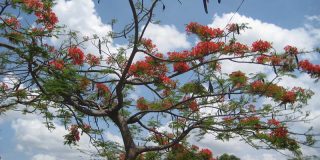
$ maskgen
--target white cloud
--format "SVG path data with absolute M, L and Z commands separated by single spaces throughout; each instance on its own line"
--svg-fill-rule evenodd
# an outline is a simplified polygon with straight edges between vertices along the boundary
M 107 139 L 111 141 L 115 142 L 121 145 L 123 145 L 123 141 L 121 137 L 117 135 L 113 134 L 109 132 L 105 132 L 107 133 L 105 134 Z
M 58 4 L 53 7 L 53 10 L 57 15 L 59 19 L 59 24 L 67 25 L 67 27 L 73 30 L 79 31 L 83 36 L 90 36 L 93 34 L 102 35 L 106 35 L 111 31 L 111 27 L 110 25 L 106 25 L 102 22 L 100 17 L 98 16 L 94 7 L 94 2 L 91 0 L 72 0 L 68 1 L 64 0 L 57 0 L 56 3 Z
M 68 132 L 64 127 L 57 124 L 55 124 L 56 128 L 53 130 L 49 131 L 47 127 L 39 119 L 23 119 L 19 118 L 19 119 L 13 121 L 11 126 L 15 131 L 15 139 L 20 143 L 16 145 L 17 149 L 29 154 L 48 153 L 52 156 L 54 155 L 57 159 L 80 159 L 80 157 L 88 157 L 89 155 L 84 154 L 77 150 L 78 149 L 84 151 L 95 151 L 93 147 L 89 143 L 89 137 L 85 135 L 82 135 L 78 144 L 77 148 L 72 148 L 68 146 L 63 144 L 64 138 L 62 137 L 68 133 Z M 44 156 L 42 155 L 35 155 L 36 158 Z
M 319 42 L 319 38 L 314 36 L 308 28 L 302 27 L 290 29 L 283 28 L 274 24 L 263 22 L 260 20 L 249 17 L 236 13 L 233 18 L 232 23 L 248 23 L 251 28 L 244 31 L 237 37 L 239 41 L 248 44 L 250 44 L 255 41 L 260 39 L 265 40 L 272 42 L 274 47 L 277 51 L 281 51 L 285 45 L 293 45 L 301 49 L 309 50 L 314 48 Z M 228 13 L 221 16 L 215 15 L 213 21 L 209 26 L 213 27 L 217 27 L 224 28 L 228 24 L 229 20 L 234 13 Z
M 179 32 L 175 26 L 173 25 L 166 25 L 150 24 L 147 29 L 145 33 L 145 37 L 152 39 L 152 40 L 157 46 L 160 52 L 165 53 L 169 51 L 173 51 L 178 49 L 182 49 L 189 48 L 190 44 L 187 40 L 187 35 L 184 33 Z
M 34 156 L 33 155 L 32 160 L 55 160 L 57 159 L 53 156 L 41 154 L 38 154 Z

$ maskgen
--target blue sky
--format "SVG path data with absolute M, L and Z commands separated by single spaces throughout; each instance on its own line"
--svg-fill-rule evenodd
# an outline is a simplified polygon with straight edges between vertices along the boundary
M 252 29 L 245 32 L 239 40 L 245 43 L 249 43 L 258 39 L 265 39 L 274 42 L 276 48 L 280 50 L 284 45 L 288 44 L 295 45 L 302 49 L 308 50 L 320 45 L 320 0 L 310 0 L 306 1 L 298 0 L 245 0 L 242 6 L 237 14 L 231 13 L 235 11 L 241 2 L 241 0 L 223 0 L 219 5 L 215 0 L 210 0 L 209 7 L 209 14 L 205 14 L 201 1 L 189 0 L 181 0 L 182 4 L 175 0 L 162 0 L 166 6 L 165 11 L 162 11 L 162 7 L 157 8 L 156 18 L 162 22 L 158 25 L 152 25 L 146 34 L 146 36 L 154 39 L 160 51 L 166 51 L 190 48 L 195 41 L 188 38 L 184 32 L 184 26 L 191 21 L 194 21 L 212 26 L 224 27 L 234 14 L 233 22 L 248 22 Z M 63 126 L 57 125 L 57 129 L 51 132 L 47 131 L 42 123 L 43 119 L 37 115 L 30 115 L 26 116 L 13 112 L 9 112 L 5 115 L 0 115 L 0 155 L 3 160 L 12 160 L 21 159 L 32 160 L 89 159 L 87 157 L 76 150 L 63 145 L 63 136 L 66 132 Z M 57 0 L 57 5 L 54 9 L 59 17 L 61 24 L 65 24 L 71 29 L 78 30 L 84 35 L 97 34 L 103 36 L 112 29 L 108 24 L 112 18 L 117 18 L 118 22 L 115 26 L 115 30 L 127 23 L 131 19 L 131 15 L 127 1 L 118 1 L 102 0 L 98 5 L 97 1 L 87 0 L 72 0 L 67 2 L 64 0 Z M 256 151 L 245 144 L 236 140 L 224 143 L 215 141 L 212 137 L 206 135 L 204 140 L 199 142 L 192 141 L 203 147 L 210 147 L 216 155 L 227 152 L 234 154 L 245 160 L 260 159 L 287 159 L 275 151 L 268 151 L 262 150 Z M 282 83 L 288 86 L 292 86 L 296 85 L 314 89 L 320 91 L 319 85 L 315 84 L 304 75 L 300 75 L 297 79 L 284 78 Z M 249 66 L 238 66 L 235 64 L 229 65 L 228 68 L 223 68 L 223 71 L 230 72 L 236 68 L 254 72 L 254 71 L 266 69 Z M 309 108 L 315 116 L 320 114 L 320 109 L 316 107 L 320 102 L 316 98 L 312 98 Z M 108 130 L 105 135 L 108 139 L 117 141 L 122 143 L 115 130 Z M 88 137 L 82 137 L 79 147 L 88 149 Z M 303 150 L 307 154 L 313 154 L 320 153 L 320 150 L 307 148 Z M 126 42 L 115 40 L 113 47 L 122 45 Z M 51 39 L 52 43 L 59 44 L 59 39 Z M 320 125 L 313 122 L 309 125 L 315 125 L 320 131 Z M 308 125 L 298 124 L 293 127 L 307 127 Z M 318 57 L 306 57 L 312 58 L 320 64 Z M 137 95 L 142 93 L 142 91 L 137 91 Z M 317 91 L 315 97 L 320 96 Z M 87 49 L 91 51 L 90 45 Z M 89 151 L 93 150 L 92 146 Z

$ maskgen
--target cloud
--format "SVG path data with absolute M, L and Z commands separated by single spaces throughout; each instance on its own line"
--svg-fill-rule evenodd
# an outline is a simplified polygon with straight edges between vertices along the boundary
M 145 33 L 145 37 L 152 39 L 152 40 L 157 46 L 160 52 L 165 53 L 171 51 L 177 50 L 178 49 L 182 49 L 189 48 L 190 44 L 187 40 L 187 35 L 184 33 L 179 32 L 175 26 L 173 25 L 166 25 L 150 24 L 147 29 Z
M 81 159 L 81 157 L 89 157 L 89 155 L 84 154 L 77 150 L 78 149 L 82 151 L 95 151 L 93 147 L 89 143 L 89 137 L 85 135 L 82 135 L 77 147 L 73 148 L 63 144 L 64 138 L 62 137 L 68 133 L 68 132 L 64 127 L 57 124 L 54 124 L 56 128 L 50 131 L 48 129 L 39 118 L 37 119 L 22 119 L 20 118 L 13 121 L 11 126 L 15 132 L 15 140 L 20 143 L 15 146 L 18 150 L 34 156 L 33 159 L 37 158 L 39 159 L 44 156 L 49 156 L 47 155 L 43 155 L 38 153 L 50 153 L 51 158 L 53 156 L 58 159 Z
M 247 23 L 251 28 L 244 31 L 237 37 L 236 37 L 239 41 L 250 45 L 253 42 L 260 39 L 269 41 L 273 43 L 274 48 L 278 51 L 282 51 L 284 46 L 289 45 L 293 45 L 299 48 L 299 49 L 310 50 L 317 46 L 319 43 L 319 37 L 315 37 L 315 35 L 311 32 L 310 28 L 301 27 L 290 29 L 283 28 L 274 24 L 270 23 L 263 22 L 260 20 L 249 17 L 236 13 L 233 18 L 232 23 Z M 229 20 L 234 13 L 228 13 L 221 16 L 215 15 L 213 21 L 209 26 L 213 27 L 217 27 L 224 28 L 228 24 Z
M 67 25 L 67 28 L 78 31 L 84 36 L 91 36 L 92 34 L 103 35 L 107 35 L 111 30 L 111 26 L 103 23 L 97 13 L 94 7 L 94 2 L 91 0 L 72 0 L 68 1 L 64 0 L 57 0 L 56 3 L 57 3 L 53 8 L 53 10 L 57 15 L 59 19 L 59 24 L 63 25 Z
M 57 159 L 53 156 L 41 154 L 38 154 L 34 156 L 33 155 L 32 160 L 55 160 Z

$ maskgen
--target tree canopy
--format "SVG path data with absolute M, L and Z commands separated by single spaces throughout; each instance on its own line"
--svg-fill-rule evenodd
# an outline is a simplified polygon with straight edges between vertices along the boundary
M 190 144 L 186 139 L 194 130 L 200 139 L 207 134 L 212 134 L 219 140 L 227 140 L 238 137 L 257 149 L 290 150 L 297 158 L 302 156 L 300 145 L 315 145 L 315 133 L 310 130 L 299 133 L 287 129 L 290 122 L 308 121 L 308 112 L 304 110 L 313 94 L 312 90 L 300 87 L 286 88 L 277 83 L 285 76 L 295 76 L 301 73 L 308 73 L 312 79 L 318 80 L 320 76 L 320 65 L 312 63 L 302 55 L 319 53 L 319 49 L 303 51 L 291 45 L 284 46 L 284 53 L 274 50 L 272 42 L 258 39 L 250 45 L 240 43 L 237 39 L 251 24 L 230 24 L 225 28 L 214 28 L 194 22 L 187 23 L 185 31 L 191 37 L 197 38 L 199 42 L 190 49 L 165 53 L 160 53 L 157 47 L 152 40 L 144 37 L 145 31 L 150 24 L 155 23 L 154 12 L 157 7 L 165 8 L 165 3 L 159 0 L 149 2 L 128 0 L 133 18 L 124 28 L 114 30 L 102 37 L 95 35 L 80 38 L 76 31 L 66 31 L 63 26 L 57 26 L 59 21 L 52 9 L 54 3 L 50 0 L 6 0 L 0 3 L 0 54 L 0 78 L 15 77 L 13 82 L 0 82 L 0 113 L 17 109 L 24 113 L 40 114 L 45 117 L 48 129 L 54 129 L 53 122 L 58 120 L 67 127 L 70 133 L 64 136 L 66 145 L 76 145 L 80 138 L 80 134 L 88 134 L 91 142 L 97 149 L 97 155 L 111 159 L 178 159 L 211 160 L 216 159 L 211 150 Z M 222 73 L 221 63 L 226 61 L 242 64 L 264 65 L 273 72 L 272 76 L 262 72 L 248 74 L 243 71 L 236 70 L 230 74 Z M 103 133 L 111 126 L 117 128 L 125 145 L 103 139 Z M 128 45 L 119 47 L 114 52 L 108 49 L 113 39 L 121 39 L 126 41 Z M 96 49 L 98 53 L 85 53 L 84 48 L 87 41 Z M 63 39 L 63 43 L 57 47 L 50 43 L 49 38 Z M 145 90 L 135 99 L 130 97 L 138 88 Z M 225 154 L 217 159 L 239 159 L 235 156 Z M 144 57 L 137 59 L 138 54 Z M 265 99 L 272 100 L 269 104 Z M 207 11 L 206 1 L 204 0 L 205 7 Z

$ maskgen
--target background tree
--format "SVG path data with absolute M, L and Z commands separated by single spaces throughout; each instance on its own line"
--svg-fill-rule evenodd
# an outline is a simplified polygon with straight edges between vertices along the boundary
M 71 132 L 65 136 L 65 144 L 76 145 L 80 138 L 80 134 L 86 133 L 97 148 L 99 155 L 114 159 L 118 158 L 123 159 L 215 159 L 210 150 L 190 145 L 186 140 L 191 131 L 197 131 L 199 139 L 206 134 L 211 134 L 220 140 L 228 140 L 232 138 L 239 137 L 255 148 L 276 149 L 287 149 L 294 153 L 297 157 L 301 156 L 300 145 L 315 145 L 314 132 L 296 133 L 287 129 L 288 122 L 307 121 L 308 113 L 302 109 L 314 92 L 299 87 L 287 88 L 277 85 L 281 77 L 306 72 L 313 78 L 318 79 L 320 75 L 320 66 L 301 59 L 299 55 L 316 53 L 320 51 L 301 52 L 295 46 L 285 46 L 283 53 L 273 50 L 271 42 L 258 40 L 250 46 L 239 43 L 235 37 L 247 28 L 247 24 L 229 24 L 227 29 L 211 28 L 192 21 L 186 27 L 186 32 L 198 38 L 199 42 L 192 48 L 188 50 L 160 53 L 151 40 L 143 37 L 149 23 L 155 23 L 154 11 L 157 6 L 165 7 L 164 1 L 156 0 L 149 2 L 129 0 L 133 20 L 120 31 L 115 30 L 104 37 L 94 36 L 81 38 L 74 32 L 65 32 L 62 27 L 57 26 L 58 19 L 50 8 L 54 5 L 51 0 L 6 0 L 0 4 L 1 52 L 1 77 L 14 77 L 14 81 L 7 83 L 2 82 L 0 89 L 1 112 L 18 109 L 25 113 L 41 113 L 45 118 L 48 129 L 54 128 L 52 121 L 59 119 Z M 271 78 L 263 73 L 253 73 L 248 75 L 240 71 L 235 71 L 230 74 L 221 73 L 221 61 L 228 61 L 268 66 L 274 73 Z M 103 132 L 111 126 L 118 128 L 125 146 L 103 139 Z M 117 49 L 116 53 L 109 51 L 110 39 L 119 39 L 128 40 L 128 46 Z M 82 46 L 85 42 L 90 42 L 98 49 L 98 53 L 84 53 Z M 52 46 L 46 42 L 52 37 L 65 38 L 65 42 L 60 46 Z M 136 100 L 130 99 L 128 95 L 134 93 L 136 88 L 143 88 L 146 92 Z M 275 104 L 263 104 L 263 98 L 272 99 Z M 136 54 L 145 54 L 144 58 L 134 62 Z M 21 21 L 20 17 L 27 18 L 26 22 Z M 167 126 L 166 130 L 161 130 L 160 126 Z M 301 136 L 305 136 L 305 141 L 301 141 Z

